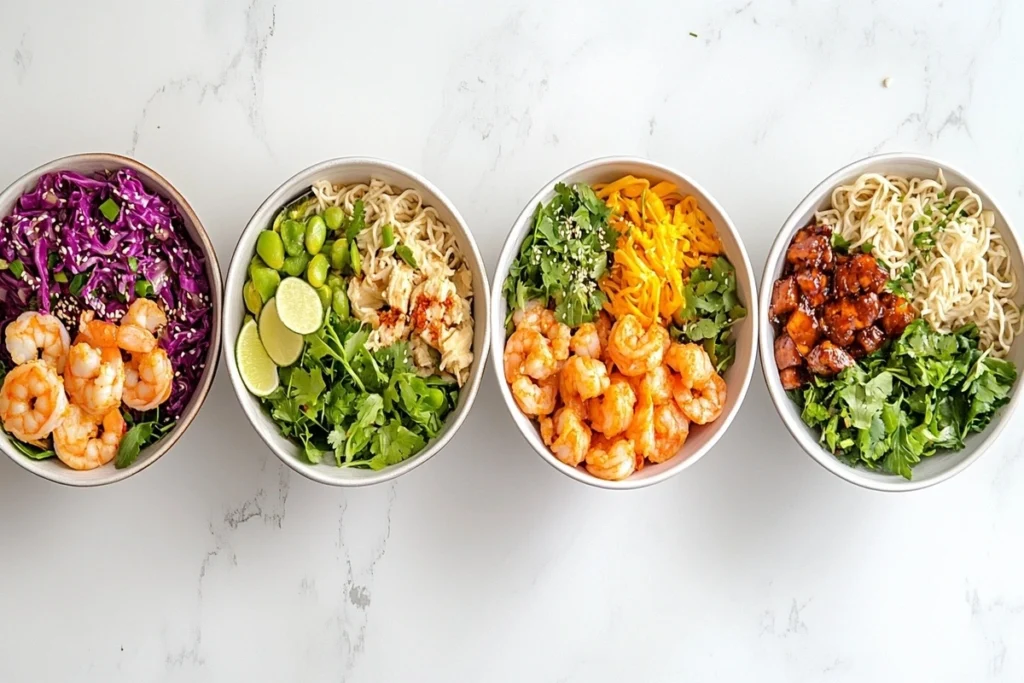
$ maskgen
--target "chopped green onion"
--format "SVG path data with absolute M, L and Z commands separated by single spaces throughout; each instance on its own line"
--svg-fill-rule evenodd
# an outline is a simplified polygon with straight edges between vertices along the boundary
M 52 270 L 57 263 L 59 258 L 57 253 L 49 253 L 47 261 L 47 267 Z
M 61 283 L 67 283 L 68 279 L 66 273 L 62 271 L 54 273 L 54 281 Z
M 120 207 L 111 197 L 98 206 L 100 211 L 108 221 L 112 222 L 116 220 L 120 211 Z
M 129 269 L 130 267 L 131 272 L 136 272 L 138 268 L 138 259 L 131 256 L 127 258 Z
M 135 292 L 137 297 L 144 298 L 154 294 L 154 289 L 151 283 L 147 280 L 138 280 L 135 285 Z
M 384 248 L 388 248 L 392 246 L 395 240 L 393 227 L 389 224 L 384 224 L 382 231 L 382 243 Z
M 23 262 L 19 258 L 10 264 L 10 270 L 17 278 L 21 278 L 24 271 L 24 266 Z
M 82 289 L 87 282 L 89 276 L 85 273 L 78 273 L 73 278 L 69 286 L 69 290 L 73 296 L 78 296 Z
M 395 249 L 395 253 L 412 268 L 417 268 L 417 263 L 411 249 L 406 244 L 399 244 Z

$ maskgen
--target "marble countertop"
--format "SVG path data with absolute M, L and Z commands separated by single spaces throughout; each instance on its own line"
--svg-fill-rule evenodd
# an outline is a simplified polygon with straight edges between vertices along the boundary
M 281 465 L 248 426 L 223 369 L 201 414 L 174 452 L 127 482 L 95 490 L 71 490 L 37 479 L 3 457 L 0 466 L 0 681 L 759 681 L 1019 681 L 1024 679 L 1024 463 L 1019 420 L 978 463 L 948 483 L 915 494 L 886 495 L 846 485 L 803 454 L 778 420 L 758 372 L 734 427 L 700 464 L 658 487 L 621 494 L 580 486 L 544 464 L 517 434 L 489 374 L 470 418 L 445 452 L 392 485 L 343 491 L 312 483 Z M 170 177 L 204 219 L 225 268 L 240 230 L 260 202 L 291 173 L 325 158 L 362 153 L 390 159 L 426 174 L 461 208 L 490 267 L 513 220 L 539 186 L 570 165 L 605 154 L 640 154 L 686 170 L 715 195 L 739 226 L 757 273 L 780 224 L 809 189 L 838 166 L 876 151 L 915 150 L 942 157 L 975 174 L 1019 221 L 1024 211 L 1024 4 L 967 0 L 853 3 L 775 0 L 713 2 L 567 3 L 515 0 L 427 3 L 214 1 L 77 3 L 54 1 L 6 3 L 0 14 L 0 187 L 50 158 L 87 150 L 130 153 Z

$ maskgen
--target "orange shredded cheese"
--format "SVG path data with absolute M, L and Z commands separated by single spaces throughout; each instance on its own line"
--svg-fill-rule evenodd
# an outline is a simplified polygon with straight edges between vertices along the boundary
M 692 268 L 721 253 L 721 246 L 713 223 L 698 206 L 695 197 L 681 195 L 674 184 L 661 181 L 652 187 L 648 180 L 627 175 L 611 183 L 594 185 L 595 192 L 613 211 L 609 222 L 620 234 L 613 256 L 613 264 L 608 275 L 599 284 L 608 299 L 604 309 L 617 318 L 629 314 L 636 315 L 645 326 L 670 318 L 684 303 L 683 287 Z

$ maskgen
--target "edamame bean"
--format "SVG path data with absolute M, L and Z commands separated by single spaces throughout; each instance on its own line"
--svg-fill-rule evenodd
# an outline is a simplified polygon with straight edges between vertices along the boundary
M 263 302 L 261 295 L 252 280 L 248 280 L 243 288 L 243 297 L 246 307 L 254 316 L 258 316 L 262 308 Z
M 329 263 L 326 257 L 322 254 L 316 254 L 309 262 L 306 273 L 307 280 L 312 287 L 318 288 L 324 285 L 326 281 L 329 269 Z
M 332 308 L 334 312 L 339 318 L 343 320 L 348 318 L 350 314 L 349 300 L 344 287 L 340 287 L 332 290 Z
M 252 268 L 252 282 L 256 290 L 264 303 L 273 297 L 280 282 L 280 274 L 275 270 L 268 267 Z
M 268 266 L 275 269 L 279 269 L 283 266 L 285 255 L 283 243 L 280 235 L 270 230 L 264 230 L 259 234 L 257 242 L 256 250 L 259 255 Z
M 307 220 L 305 230 L 305 246 L 307 251 L 314 256 L 320 253 L 326 239 L 327 230 L 325 221 L 320 215 L 314 215 Z
M 302 275 L 306 269 L 310 259 L 309 254 L 304 250 L 298 255 L 286 257 L 282 271 L 291 276 L 298 277 Z
M 327 227 L 331 230 L 338 230 L 342 224 L 344 216 L 343 210 L 339 207 L 335 206 L 331 206 L 326 208 L 323 214 L 323 217 Z
M 306 227 L 304 223 L 294 220 L 287 220 L 282 223 L 280 233 L 284 249 L 289 256 L 298 256 L 305 251 L 305 235 Z
M 317 288 L 316 291 L 320 299 L 322 305 L 325 311 L 331 306 L 332 300 L 332 291 L 330 287 L 326 285 Z
M 349 264 L 349 248 L 348 241 L 343 237 L 336 240 L 332 245 L 330 252 L 330 259 L 332 268 L 341 271 Z
M 333 289 L 343 288 L 345 286 L 345 282 L 343 278 L 339 275 L 332 272 L 328 276 L 326 285 Z

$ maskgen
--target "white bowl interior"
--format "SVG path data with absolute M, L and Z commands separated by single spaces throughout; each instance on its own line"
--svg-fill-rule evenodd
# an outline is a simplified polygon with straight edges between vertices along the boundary
M 958 452 L 940 453 L 925 459 L 913 468 L 913 479 L 908 481 L 901 477 L 849 466 L 841 462 L 819 444 L 818 434 L 801 421 L 799 408 L 788 396 L 782 386 L 774 359 L 773 344 L 775 332 L 767 317 L 772 286 L 782 272 L 785 251 L 796 231 L 810 223 L 816 211 L 830 207 L 832 190 L 837 186 L 849 183 L 865 173 L 895 174 L 910 177 L 934 178 L 941 168 L 950 187 L 968 186 L 982 198 L 985 208 L 993 210 L 996 220 L 996 227 L 1004 237 L 1016 272 L 1024 275 L 1024 264 L 1016 234 L 1008 223 L 1005 214 L 979 184 L 946 164 L 927 157 L 907 154 L 886 154 L 858 161 L 833 174 L 813 190 L 786 221 L 768 256 L 761 282 L 760 307 L 762 322 L 760 337 L 763 370 L 770 395 L 787 428 L 804 450 L 830 471 L 851 482 L 873 489 L 899 491 L 919 489 L 947 479 L 966 468 L 992 443 L 1018 402 L 1019 382 L 1014 388 L 1010 404 L 1000 409 L 987 429 L 967 438 L 965 448 Z M 1024 347 L 1019 336 L 1013 344 L 1009 358 L 1020 369 L 1024 360 Z
M 455 208 L 439 190 L 419 175 L 388 162 L 366 158 L 341 158 L 320 163 L 302 171 L 284 183 L 262 204 L 247 224 L 236 246 L 227 275 L 224 312 L 225 350 L 230 378 L 246 416 L 259 434 L 281 460 L 300 473 L 320 483 L 345 486 L 367 485 L 390 480 L 420 465 L 444 447 L 465 419 L 475 398 L 484 369 L 488 342 L 489 289 L 486 271 L 474 240 L 464 220 Z M 306 461 L 298 444 L 283 436 L 258 399 L 249 393 L 239 375 L 235 355 L 235 345 L 246 311 L 242 297 L 247 267 L 254 253 L 258 232 L 269 227 L 281 207 L 308 191 L 314 181 L 325 179 L 337 184 L 367 183 L 372 177 L 381 179 L 397 189 L 414 189 L 420 193 L 426 205 L 434 207 L 440 216 L 453 230 L 473 276 L 474 360 L 470 375 L 460 392 L 458 404 L 448 418 L 443 431 L 420 452 L 407 460 L 379 471 L 337 467 L 329 457 L 317 466 Z
M 502 250 L 495 273 L 492 330 L 493 339 L 492 362 L 503 397 L 518 427 L 535 451 L 554 467 L 573 478 L 600 487 L 618 489 L 639 488 L 660 482 L 692 465 L 711 449 L 728 427 L 744 398 L 753 369 L 756 354 L 757 304 L 752 269 L 737 231 L 725 212 L 706 191 L 689 178 L 661 165 L 639 158 L 609 158 L 594 160 L 571 169 L 545 185 L 518 217 Z M 519 411 L 503 374 L 503 355 L 506 337 L 504 323 L 508 305 L 501 293 L 501 288 L 529 230 L 538 204 L 551 200 L 556 183 L 571 184 L 581 182 L 592 184 L 612 181 L 628 174 L 648 179 L 653 183 L 664 181 L 674 183 L 682 194 L 696 197 L 700 207 L 715 224 L 726 256 L 736 269 L 738 293 L 749 314 L 733 328 L 736 341 L 736 360 L 724 375 L 728 389 L 726 406 L 720 418 L 705 426 L 692 425 L 688 439 L 678 455 L 658 465 L 649 464 L 623 481 L 606 481 L 593 476 L 581 467 L 573 468 L 559 461 L 542 442 L 536 423 Z
M 215 374 L 220 351 L 221 275 L 214 250 L 197 217 L 182 195 L 164 178 L 148 167 L 130 158 L 109 154 L 82 154 L 52 161 L 19 178 L 0 195 L 0 215 L 7 216 L 23 193 L 31 190 L 42 175 L 62 170 L 74 171 L 86 175 L 128 167 L 136 171 L 147 189 L 160 194 L 177 205 L 185 227 L 194 242 L 204 254 L 213 304 L 211 330 L 213 337 L 205 360 L 207 369 L 175 428 L 161 440 L 142 450 L 134 464 L 119 471 L 111 464 L 88 471 L 73 471 L 55 458 L 37 461 L 27 457 L 14 448 L 7 433 L 0 431 L 0 448 L 18 464 L 37 475 L 58 483 L 74 486 L 96 486 L 120 481 L 145 468 L 170 449 L 187 428 L 205 399 Z

